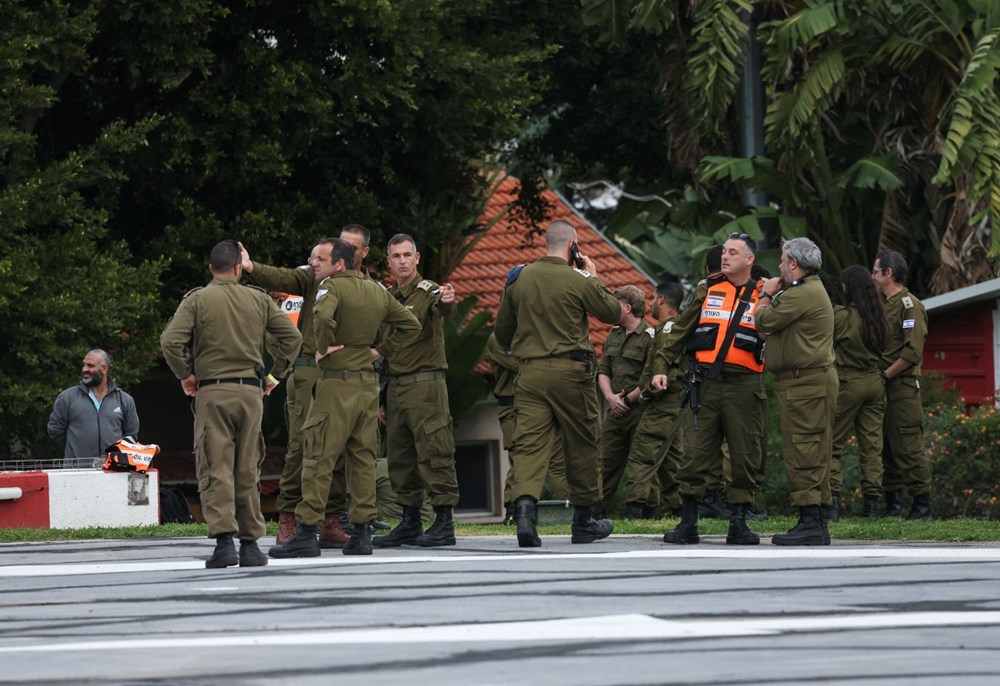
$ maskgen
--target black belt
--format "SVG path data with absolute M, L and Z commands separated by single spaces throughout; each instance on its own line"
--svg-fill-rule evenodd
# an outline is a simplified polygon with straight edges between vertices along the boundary
M 264 389 L 264 383 L 261 379 L 255 378 L 223 378 L 219 379 L 201 380 L 197 383 L 199 388 L 210 385 L 227 384 L 235 384 L 253 386 L 260 389 Z

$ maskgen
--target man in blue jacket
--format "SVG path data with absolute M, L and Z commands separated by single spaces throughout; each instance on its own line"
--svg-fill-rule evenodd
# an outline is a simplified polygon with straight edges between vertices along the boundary
M 64 468 L 91 467 L 91 458 L 103 456 L 105 448 L 124 436 L 138 437 L 139 422 L 133 398 L 114 384 L 109 375 L 110 359 L 105 350 L 93 349 L 84 356 L 82 367 L 82 379 L 80 383 L 63 391 L 57 396 L 47 427 L 49 437 L 64 449 Z

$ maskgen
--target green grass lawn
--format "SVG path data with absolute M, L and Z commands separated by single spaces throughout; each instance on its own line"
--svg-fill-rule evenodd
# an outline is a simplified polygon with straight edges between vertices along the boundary
M 1000 541 L 1000 522 L 968 519 L 956 519 L 928 522 L 910 522 L 897 518 L 887 518 L 872 520 L 860 518 L 844 518 L 838 523 L 830 523 L 830 534 L 836 540 L 849 541 L 891 541 L 970 542 Z M 72 530 L 46 529 L 0 529 L 0 543 L 94 539 L 117 539 L 163 537 L 205 537 L 208 529 L 202 524 L 170 524 L 158 526 L 105 528 L 91 528 Z M 665 531 L 674 527 L 678 519 L 636 521 L 615 520 L 615 534 L 646 535 L 659 538 Z M 457 536 L 514 536 L 514 527 L 495 524 L 459 524 L 456 528 Z M 771 517 L 767 522 L 750 522 L 751 529 L 760 534 L 770 534 L 787 531 L 797 521 L 791 517 Z M 699 522 L 700 534 L 725 534 L 729 523 L 722 520 L 710 519 Z M 538 528 L 541 535 L 569 535 L 569 525 L 543 525 Z M 276 522 L 268 522 L 268 535 L 275 535 Z

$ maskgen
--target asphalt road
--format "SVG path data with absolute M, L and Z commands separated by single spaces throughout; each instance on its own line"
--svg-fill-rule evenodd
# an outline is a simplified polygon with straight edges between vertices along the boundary
M 335 550 L 310 560 L 273 560 L 267 568 L 207 570 L 202 566 L 214 543 L 206 539 L 159 539 L 0 545 L 0 683 L 112 684 L 397 684 L 439 686 L 454 684 L 995 684 L 1000 683 L 1000 545 L 838 545 L 817 549 L 760 547 L 735 549 L 710 535 L 699 546 L 668 547 L 653 536 L 618 536 L 590 545 L 571 545 L 567 537 L 543 537 L 543 548 L 520 551 L 512 537 L 460 537 L 458 546 L 442 549 L 377 550 L 372 558 L 345 557 Z

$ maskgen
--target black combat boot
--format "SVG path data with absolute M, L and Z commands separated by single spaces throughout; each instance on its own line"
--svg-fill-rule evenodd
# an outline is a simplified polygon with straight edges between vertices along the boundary
M 603 501 L 599 501 L 591 505 L 591 515 L 595 520 L 599 520 L 603 518 Z
M 755 533 L 749 529 L 746 523 L 746 517 L 749 506 L 748 504 L 737 504 L 732 506 L 732 514 L 730 520 L 726 541 L 727 545 L 757 545 L 760 541 L 760 537 Z
M 320 525 L 307 525 L 298 523 L 295 534 L 289 542 L 282 546 L 273 546 L 268 553 L 269 557 L 280 558 L 314 557 L 322 555 L 317 536 Z
M 535 501 L 531 496 L 522 496 L 514 502 L 517 539 L 519 547 L 541 547 L 541 541 L 537 533 L 537 509 Z
M 879 505 L 880 497 L 877 495 L 864 495 L 863 499 L 862 516 L 866 518 L 874 519 L 879 517 Z
M 354 525 L 352 534 L 342 549 L 343 555 L 372 555 L 373 551 L 372 538 L 371 534 L 372 530 L 370 523 L 362 525 Z
M 840 516 L 840 504 L 841 500 L 839 492 L 832 492 L 831 495 L 832 504 L 828 507 L 823 507 L 823 515 L 826 520 L 832 522 L 839 522 Z
M 423 532 L 420 509 L 419 507 L 403 506 L 403 517 L 399 524 L 386 535 L 377 536 L 372 539 L 372 544 L 376 547 L 398 547 L 402 545 L 412 545 Z
M 642 519 L 657 519 L 657 509 L 656 505 L 643 505 L 642 510 Z
M 455 545 L 456 541 L 453 524 L 453 511 L 451 506 L 440 506 L 434 508 L 436 516 L 434 521 L 428 529 L 415 540 L 416 545 L 422 547 L 435 547 Z
M 268 559 L 259 548 L 256 541 L 248 540 L 240 540 L 239 563 L 239 567 L 249 567 L 266 566 L 268 563 Z
M 933 521 L 930 504 L 930 494 L 926 493 L 913 496 L 913 500 L 911 509 L 906 518 L 909 521 Z
M 830 541 L 823 527 L 823 519 L 819 505 L 800 507 L 799 521 L 788 533 L 772 535 L 772 544 L 786 546 L 816 546 L 829 545 Z
M 239 561 L 234 543 L 233 534 L 222 534 L 216 537 L 216 545 L 211 557 L 207 559 L 205 564 L 206 568 L 223 568 L 237 565 Z
M 694 496 L 684 495 L 682 505 L 682 519 L 675 529 L 664 534 L 663 539 L 664 543 L 681 544 L 697 544 L 701 541 L 698 532 L 698 521 L 700 509 L 699 501 Z
M 628 520 L 636 520 L 644 518 L 644 504 L 640 502 L 630 502 L 626 504 L 626 513 L 625 518 Z
M 613 532 L 613 525 L 610 519 L 594 519 L 592 506 L 575 506 L 574 518 L 571 527 L 571 543 L 590 543 L 605 538 Z
M 748 505 L 745 519 L 751 521 L 768 521 L 768 514 L 758 511 L 755 505 Z
M 902 501 L 903 494 L 901 490 L 893 490 L 891 491 L 886 491 L 885 494 L 886 507 L 884 517 L 901 517 Z

